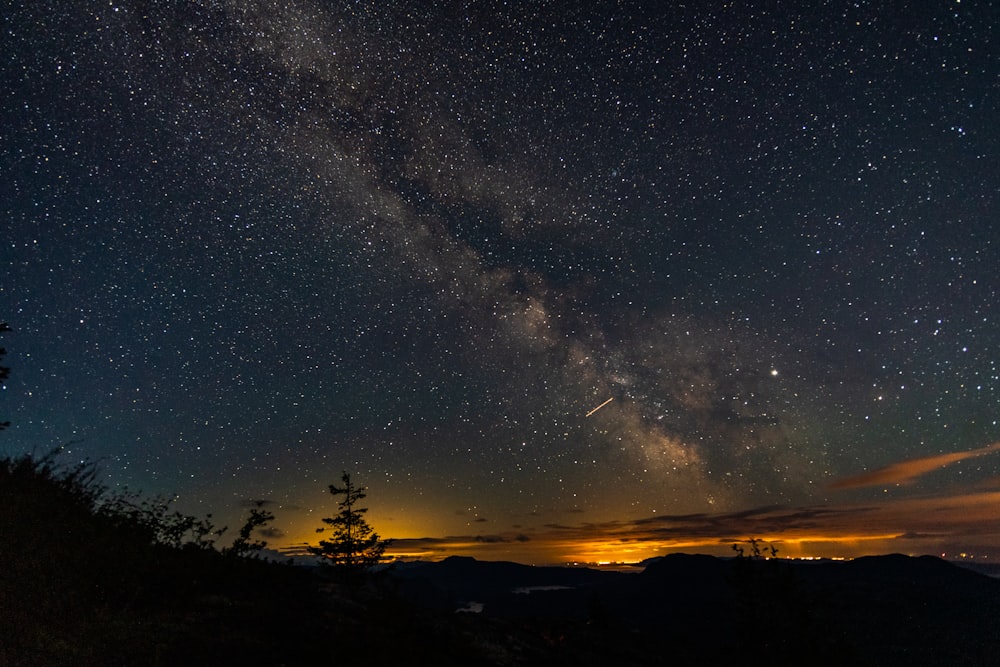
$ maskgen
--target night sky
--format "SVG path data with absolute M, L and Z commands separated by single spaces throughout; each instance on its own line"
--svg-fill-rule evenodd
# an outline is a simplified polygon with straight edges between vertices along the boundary
M 326 487 L 345 470 L 368 488 L 369 522 L 402 553 L 435 557 L 456 553 L 533 562 L 640 558 L 675 549 L 709 552 L 750 534 L 777 541 L 786 555 L 842 555 L 883 551 L 1000 553 L 1000 293 L 1000 53 L 997 5 L 987 2 L 406 3 L 248 0 L 55 2 L 10 3 L 2 12 L 3 97 L 0 106 L 0 312 L 11 375 L 0 395 L 0 453 L 43 452 L 66 444 L 67 460 L 97 461 L 110 486 L 177 496 L 177 508 L 235 526 L 255 499 L 278 515 L 268 538 L 276 548 L 304 543 L 336 506 Z

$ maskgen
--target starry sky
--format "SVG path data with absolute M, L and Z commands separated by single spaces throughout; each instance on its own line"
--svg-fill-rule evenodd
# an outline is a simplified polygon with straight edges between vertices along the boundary
M 669 550 L 709 551 L 751 534 L 779 541 L 787 554 L 840 555 L 875 551 L 1000 553 L 1000 303 L 998 10 L 992 2 L 482 2 L 41 0 L 4 9 L 0 117 L 0 312 L 11 375 L 0 394 L 0 451 L 13 455 L 65 445 L 68 458 L 97 461 L 111 487 L 176 496 L 179 509 L 233 525 L 259 499 L 278 516 L 267 536 L 275 547 L 302 545 L 336 506 L 326 487 L 345 470 L 368 488 L 369 522 L 402 553 L 434 557 L 454 552 L 531 562 L 644 557 Z

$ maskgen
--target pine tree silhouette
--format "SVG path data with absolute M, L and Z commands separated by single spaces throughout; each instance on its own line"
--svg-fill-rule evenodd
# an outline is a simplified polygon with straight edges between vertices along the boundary
M 343 488 L 332 484 L 328 488 L 333 496 L 344 496 L 339 502 L 340 510 L 336 516 L 321 520 L 331 528 L 332 534 L 329 539 L 321 540 L 318 546 L 308 548 L 310 553 L 323 559 L 324 563 L 336 567 L 344 574 L 351 575 L 359 573 L 372 567 L 382 561 L 384 552 L 390 541 L 381 540 L 364 518 L 367 508 L 358 507 L 357 503 L 366 497 L 365 487 L 358 487 L 353 484 L 349 474 L 344 472 L 342 476 Z M 316 532 L 323 532 L 327 528 L 321 527 Z

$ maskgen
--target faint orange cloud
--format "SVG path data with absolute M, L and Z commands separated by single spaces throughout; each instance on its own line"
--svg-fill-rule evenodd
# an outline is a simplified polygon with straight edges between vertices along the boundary
M 1000 441 L 982 448 L 960 452 L 944 454 L 903 461 L 866 473 L 834 480 L 827 487 L 832 490 L 853 489 L 870 486 L 890 484 L 904 484 L 909 483 L 921 476 L 945 466 L 962 460 L 1000 451 Z
M 508 532 L 394 539 L 385 555 L 402 560 L 439 560 L 452 555 L 470 556 L 483 560 L 504 560 L 543 565 L 574 563 L 633 563 L 672 552 L 703 553 L 722 556 L 732 555 L 732 545 L 752 537 L 777 545 L 784 557 L 852 557 L 881 553 L 936 554 L 975 551 L 979 557 L 997 558 L 1000 554 L 1000 489 L 927 497 L 888 499 L 873 503 L 826 506 L 766 506 L 719 514 L 702 513 L 669 515 L 575 524 L 550 524 Z M 289 541 L 278 549 L 286 556 L 308 556 L 307 544 Z M 1000 445 L 995 445 L 980 451 L 1000 451 Z

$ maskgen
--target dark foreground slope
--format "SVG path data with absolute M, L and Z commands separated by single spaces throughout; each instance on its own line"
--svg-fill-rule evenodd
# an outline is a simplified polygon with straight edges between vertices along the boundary
M 202 539 L 178 540 L 162 534 L 188 523 L 126 503 L 106 504 L 83 470 L 65 472 L 28 460 L 0 460 L 0 665 L 460 665 L 697 665 L 730 663 L 745 665 L 1000 665 L 1000 581 L 931 558 L 879 557 L 840 563 L 811 563 L 674 555 L 658 560 L 637 575 L 568 568 L 540 568 L 455 558 L 432 564 L 401 564 L 378 576 L 346 582 L 312 570 L 222 554 Z M 455 613 L 458 608 L 481 609 L 481 613 Z
M 52 458 L 0 459 L 0 664 L 4 666 L 212 665 L 419 664 L 479 664 L 480 651 L 459 631 L 394 596 L 385 581 L 334 582 L 310 570 L 234 556 L 215 550 L 188 518 L 162 511 L 155 503 L 108 498 L 87 466 L 62 469 Z

